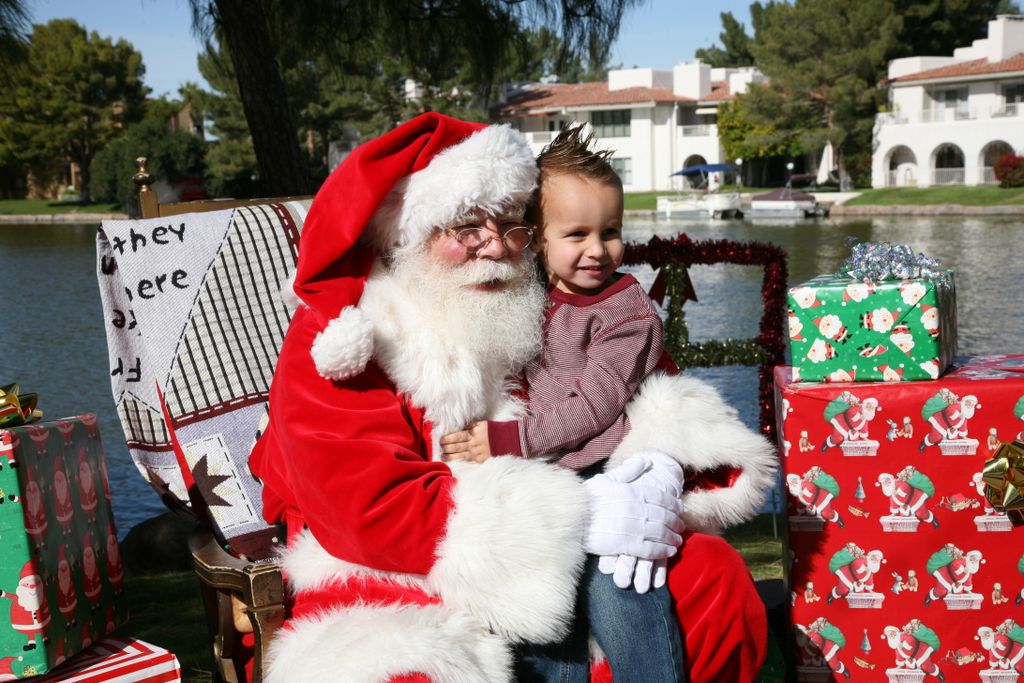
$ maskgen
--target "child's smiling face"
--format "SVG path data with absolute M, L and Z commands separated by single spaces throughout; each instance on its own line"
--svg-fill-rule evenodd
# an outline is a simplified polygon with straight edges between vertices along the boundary
M 550 283 L 558 289 L 569 293 L 589 295 L 600 292 L 621 264 L 624 254 L 622 235 L 623 198 L 621 189 L 613 185 L 579 175 L 559 174 L 545 178 L 541 191 L 542 223 L 540 237 L 534 248 L 540 252 Z

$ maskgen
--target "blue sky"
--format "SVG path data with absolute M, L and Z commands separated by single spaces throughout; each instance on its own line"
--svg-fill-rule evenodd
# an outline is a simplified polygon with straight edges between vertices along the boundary
M 202 47 L 191 31 L 191 16 L 188 0 L 27 0 L 33 23 L 44 23 L 54 18 L 72 17 L 87 29 L 106 37 L 127 39 L 142 54 L 146 68 L 146 81 L 155 95 L 164 94 L 176 96 L 179 85 L 189 80 L 205 85 L 196 68 L 196 56 Z M 717 43 L 721 27 L 719 12 L 730 11 L 749 28 L 749 0 L 727 0 L 716 2 L 701 2 L 697 0 L 648 0 L 643 6 L 630 12 L 624 19 L 619 39 L 613 49 L 611 62 L 625 67 L 638 66 L 669 68 L 681 61 L 691 60 L 696 49 Z

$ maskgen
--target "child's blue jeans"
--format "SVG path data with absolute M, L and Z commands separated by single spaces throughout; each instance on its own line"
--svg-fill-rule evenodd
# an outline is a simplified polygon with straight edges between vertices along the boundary
M 681 636 L 667 587 L 655 589 L 639 595 L 633 588 L 623 589 L 617 587 L 610 576 L 597 571 L 598 557 L 588 555 L 581 580 L 579 599 L 573 626 L 567 638 L 559 643 L 543 646 L 528 645 L 519 649 L 517 660 L 516 680 L 522 683 L 587 683 L 590 679 L 590 664 L 588 634 L 592 633 L 607 657 L 616 683 L 682 683 L 685 679 Z

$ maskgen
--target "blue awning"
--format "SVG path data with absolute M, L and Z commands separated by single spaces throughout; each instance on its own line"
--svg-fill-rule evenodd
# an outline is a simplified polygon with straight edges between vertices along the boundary
M 670 175 L 687 175 L 706 174 L 716 172 L 727 172 L 736 173 L 736 168 L 727 164 L 704 164 L 686 167 Z

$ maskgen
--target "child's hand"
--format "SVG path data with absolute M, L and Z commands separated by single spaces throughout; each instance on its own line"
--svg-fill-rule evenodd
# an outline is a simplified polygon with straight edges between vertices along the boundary
M 491 457 L 487 425 L 486 421 L 480 421 L 472 424 L 468 430 L 453 433 L 443 436 L 440 441 L 442 452 L 442 460 L 446 461 L 457 460 L 472 462 L 482 462 Z

